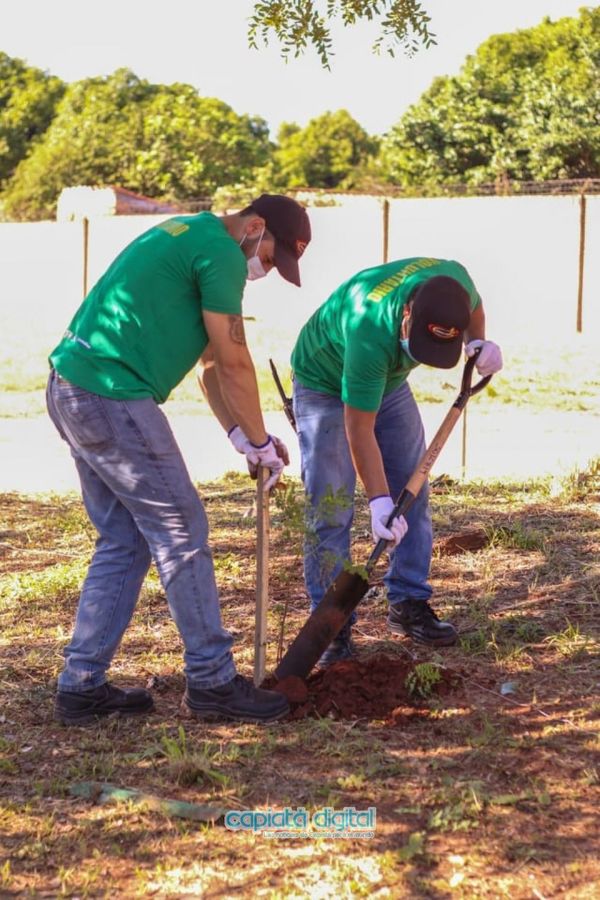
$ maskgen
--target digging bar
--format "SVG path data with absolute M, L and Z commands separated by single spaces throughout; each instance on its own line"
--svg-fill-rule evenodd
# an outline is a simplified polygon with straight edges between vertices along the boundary
M 283 410 L 293 430 L 297 433 L 297 427 L 293 410 L 293 399 L 287 396 L 285 392 L 274 363 L 272 359 L 269 359 L 269 362 L 273 378 L 282 402 Z
M 269 476 L 269 470 L 259 465 L 257 472 L 257 506 L 256 577 L 256 601 L 255 624 L 254 661 L 254 670 L 253 674 L 255 686 L 259 686 L 264 679 L 266 662 L 267 627 L 268 592 L 269 588 L 269 535 L 270 525 L 269 502 L 269 491 L 263 488 Z
M 328 590 L 316 610 L 311 614 L 279 663 L 274 676 L 279 680 L 291 676 L 306 678 L 315 664 L 345 624 L 369 588 L 369 577 L 377 561 L 388 545 L 384 539 L 378 541 L 364 567 L 354 566 L 340 573 Z M 482 390 L 490 380 L 491 376 L 486 376 L 472 387 L 471 383 L 473 371 L 479 351 L 469 358 L 464 367 L 460 391 L 456 399 L 398 499 L 387 522 L 388 528 L 393 518 L 405 514 L 411 507 L 470 397 Z

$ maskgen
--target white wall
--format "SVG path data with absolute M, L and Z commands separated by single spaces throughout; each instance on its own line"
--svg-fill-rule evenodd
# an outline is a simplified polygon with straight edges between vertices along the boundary
M 488 321 L 488 333 L 501 341 L 540 345 L 575 333 L 578 283 L 579 237 L 579 198 L 571 196 L 528 196 L 398 200 L 392 201 L 390 212 L 390 258 L 424 254 L 457 259 L 468 268 L 484 300 Z M 594 196 L 587 199 L 588 214 L 587 259 L 584 288 L 584 332 L 600 334 L 599 298 L 600 290 L 600 197 Z
M 579 243 L 579 199 L 571 196 L 399 199 L 390 203 L 389 259 L 424 254 L 456 258 L 467 266 L 483 296 L 488 316 L 488 333 L 504 343 L 546 345 L 575 334 Z M 313 238 L 301 262 L 302 290 L 273 275 L 246 288 L 245 313 L 258 321 L 248 324 L 249 338 L 257 343 L 259 361 L 271 354 L 284 365 L 301 325 L 339 283 L 361 269 L 383 260 L 383 204 L 376 199 L 352 198 L 342 207 L 310 208 Z M 58 340 L 81 299 L 83 271 L 83 229 L 81 223 L 46 223 L 0 224 L 0 326 L 3 355 L 17 352 L 20 342 L 33 335 L 45 352 Z M 88 285 L 92 285 L 115 255 L 133 238 L 166 216 L 126 216 L 92 220 L 89 227 Z M 583 311 L 584 335 L 588 338 L 600 337 L 600 196 L 587 197 L 587 232 Z

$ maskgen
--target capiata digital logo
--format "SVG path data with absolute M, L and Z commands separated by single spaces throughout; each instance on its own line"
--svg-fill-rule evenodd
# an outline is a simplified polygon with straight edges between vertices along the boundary
M 233 831 L 249 831 L 253 833 L 275 838 L 294 837 L 369 838 L 373 838 L 376 827 L 376 807 L 370 807 L 366 810 L 358 810 L 354 807 L 344 807 L 341 811 L 330 807 L 324 807 L 310 814 L 306 808 L 285 807 L 281 810 L 268 809 L 264 810 L 229 810 L 225 816 L 224 823 L 226 828 Z

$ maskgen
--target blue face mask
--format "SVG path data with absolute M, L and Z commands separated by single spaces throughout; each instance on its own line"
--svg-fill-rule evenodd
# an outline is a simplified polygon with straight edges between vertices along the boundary
M 409 346 L 409 338 L 400 338 L 400 345 L 402 350 L 413 362 L 418 363 L 414 356 L 410 353 Z

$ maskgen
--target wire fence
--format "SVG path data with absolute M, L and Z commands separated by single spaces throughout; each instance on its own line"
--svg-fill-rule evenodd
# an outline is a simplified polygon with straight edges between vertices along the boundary
M 308 205 L 335 205 L 336 200 L 351 197 L 371 197 L 385 199 L 452 197 L 503 196 L 560 195 L 600 195 L 600 178 L 560 179 L 541 181 L 519 181 L 506 178 L 499 178 L 493 182 L 477 184 L 421 185 L 405 189 L 401 189 L 391 185 L 375 187 L 368 190 L 343 190 L 314 187 L 295 188 L 285 191 Z M 177 205 L 179 212 L 194 213 L 212 209 L 214 200 L 210 195 L 177 201 Z

